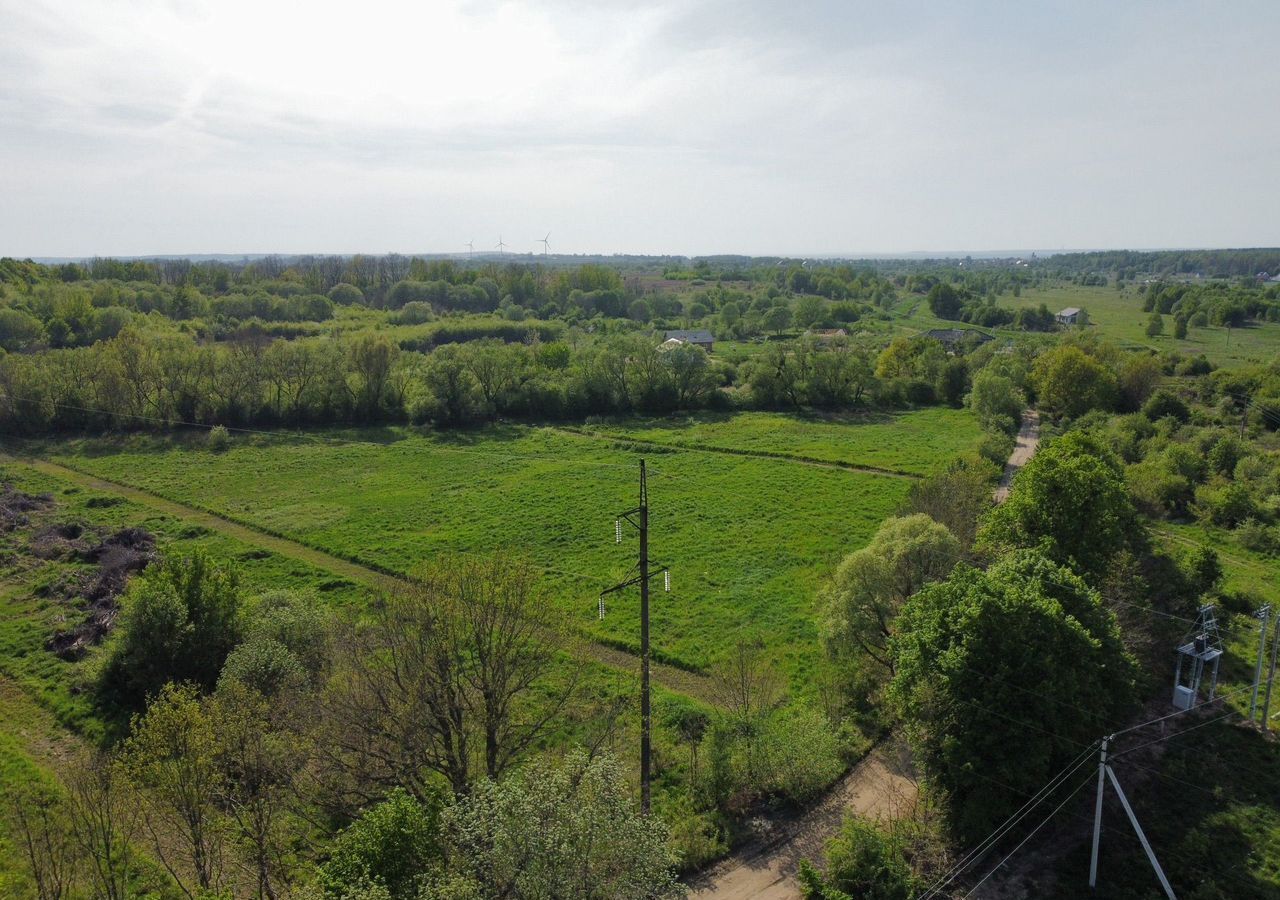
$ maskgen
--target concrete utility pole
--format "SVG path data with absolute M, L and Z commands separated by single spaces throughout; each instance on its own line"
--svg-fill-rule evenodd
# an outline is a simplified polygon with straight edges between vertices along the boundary
M 1262 718 L 1262 728 L 1264 732 L 1269 731 L 1269 720 L 1272 689 L 1275 678 L 1277 662 L 1277 656 L 1280 652 L 1280 623 L 1277 623 L 1277 627 L 1273 629 L 1274 634 L 1269 674 L 1264 699 Z
M 1261 676 L 1267 645 L 1267 632 L 1271 607 L 1269 603 L 1259 609 L 1257 615 L 1260 620 L 1260 639 L 1250 705 L 1249 716 L 1250 724 L 1254 723 Z
M 1102 740 L 1098 770 L 1098 775 L 1095 808 L 1095 817 L 1093 833 L 1089 880 L 1090 889 L 1096 888 L 1098 861 L 1105 780 L 1106 760 L 1108 745 L 1113 736 L 1109 735 Z
M 621 544 L 622 521 L 626 521 L 639 531 L 639 575 L 612 587 L 600 594 L 600 617 L 605 616 L 604 596 L 638 584 L 641 596 L 640 614 L 641 648 L 641 804 L 643 813 L 649 813 L 651 804 L 651 669 L 649 602 L 650 561 L 649 556 L 649 519 L 646 466 L 643 458 L 640 462 L 640 506 L 620 514 L 615 524 L 616 541 Z M 664 572 L 665 590 L 670 591 L 669 571 L 659 567 Z

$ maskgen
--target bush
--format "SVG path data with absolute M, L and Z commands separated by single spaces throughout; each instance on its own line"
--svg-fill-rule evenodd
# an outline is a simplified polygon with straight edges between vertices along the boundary
M 1161 390 L 1153 394 L 1142 407 L 1142 413 L 1153 422 L 1167 416 L 1171 416 L 1181 423 L 1187 422 L 1190 416 L 1189 409 L 1183 401 L 1170 391 Z
M 1220 527 L 1233 528 L 1249 519 L 1257 517 L 1258 509 L 1247 487 L 1238 483 L 1229 483 L 1218 487 L 1211 485 L 1202 486 L 1196 489 L 1194 506 L 1197 517 Z
M 1280 536 L 1275 529 L 1266 525 L 1254 518 L 1249 518 L 1240 524 L 1236 532 L 1236 539 L 1244 548 L 1255 552 L 1270 555 L 1276 555 L 1280 550 Z
M 206 444 L 209 450 L 216 452 L 221 452 L 226 450 L 230 445 L 230 435 L 228 430 L 225 426 L 219 425 L 212 428 L 208 433 L 206 440 Z
M 269 638 L 249 639 L 237 647 L 228 655 L 218 682 L 220 688 L 230 682 L 240 683 L 267 697 L 271 697 L 300 689 L 308 683 L 308 674 L 296 656 L 285 645 Z
M 168 682 L 190 682 L 204 688 L 213 688 L 227 658 L 241 638 L 239 578 L 234 569 L 216 564 L 200 553 L 190 557 L 167 559 L 159 566 L 153 566 L 131 584 L 122 602 L 119 624 L 109 644 L 99 686 L 104 697 L 130 708 L 139 709 Z
M 800 876 L 803 895 L 808 900 L 907 900 L 914 895 L 919 887 L 906 854 L 906 843 L 896 830 L 884 831 L 877 823 L 850 816 L 845 819 L 839 833 L 826 846 L 827 868 L 825 876 L 806 860 L 801 863 Z
M 395 324 L 404 324 L 408 325 L 425 323 L 433 320 L 435 316 L 433 309 L 429 303 L 422 301 L 410 301 L 390 317 Z
M 400 788 L 396 788 L 383 802 L 370 808 L 336 837 L 328 860 L 320 867 L 318 880 L 329 897 L 345 898 L 352 889 L 360 890 L 373 886 L 384 888 L 393 900 L 407 900 L 417 896 L 419 883 L 442 866 L 443 858 L 440 837 L 441 800 L 434 796 L 422 803 Z

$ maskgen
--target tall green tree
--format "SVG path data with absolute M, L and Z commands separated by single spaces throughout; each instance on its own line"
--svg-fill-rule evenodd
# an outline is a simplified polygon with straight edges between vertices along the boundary
M 1115 618 L 1084 580 L 1036 550 L 1014 552 L 985 572 L 961 565 L 947 581 L 926 586 L 904 605 L 892 647 L 897 669 L 888 696 L 906 725 L 911 743 L 927 778 L 950 798 L 949 812 L 957 839 L 967 843 L 983 835 L 1117 721 L 1133 700 L 1136 665 L 1125 651 Z
M 977 547 L 994 558 L 1012 549 L 1036 547 L 1058 562 L 1072 567 L 1095 583 L 1100 583 L 1111 559 L 1119 551 L 1142 539 L 1142 531 L 1126 487 L 1122 464 L 1105 442 L 1090 434 L 1076 430 L 1047 443 L 1017 475 L 1007 501 L 989 512 L 978 533 Z

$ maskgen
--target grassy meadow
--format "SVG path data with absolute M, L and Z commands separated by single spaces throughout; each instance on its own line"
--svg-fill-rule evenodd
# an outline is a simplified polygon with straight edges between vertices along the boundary
M 512 552 L 527 556 L 545 571 L 551 592 L 588 636 L 631 649 L 637 644 L 636 592 L 612 597 L 605 620 L 596 619 L 599 590 L 627 577 L 635 557 L 635 537 L 627 528 L 622 547 L 614 543 L 614 514 L 636 505 L 638 460 L 650 459 L 651 558 L 672 570 L 673 593 L 657 595 L 653 608 L 654 648 L 658 658 L 695 670 L 706 670 L 738 639 L 762 638 L 797 689 L 807 685 L 818 655 L 812 596 L 841 556 L 864 545 L 879 524 L 905 499 L 912 479 L 773 458 L 628 443 L 629 431 L 602 429 L 596 437 L 552 429 L 502 426 L 471 433 L 427 434 L 410 429 L 319 433 L 297 440 L 237 436 L 226 453 L 209 452 L 197 434 L 81 440 L 45 446 L 38 451 L 57 462 L 187 504 L 384 571 L 408 574 L 438 554 Z M 764 452 L 821 455 L 853 465 L 879 466 L 890 459 L 919 475 L 944 467 L 957 453 L 977 445 L 979 433 L 968 412 L 925 410 L 900 417 L 906 437 L 894 448 L 894 421 L 809 423 L 782 416 L 755 415 L 697 424 L 690 442 Z

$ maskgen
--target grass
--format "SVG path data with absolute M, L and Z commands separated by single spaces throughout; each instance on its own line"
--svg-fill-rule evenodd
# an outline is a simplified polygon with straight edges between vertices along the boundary
M 923 476 L 938 471 L 940 460 L 948 461 L 978 445 L 983 437 L 974 416 L 966 409 L 928 408 L 896 414 L 806 414 L 744 413 L 730 414 L 702 413 L 656 420 L 624 420 L 588 429 L 596 434 L 681 447 L 714 449 L 785 457 Z
M 634 592 L 612 597 L 605 620 L 596 620 L 599 590 L 627 577 L 636 550 L 632 533 L 621 548 L 613 543 L 613 517 L 636 504 L 637 462 L 645 453 L 651 458 L 652 558 L 672 571 L 674 593 L 657 595 L 652 610 L 654 644 L 661 658 L 694 669 L 707 669 L 738 639 L 762 638 L 797 689 L 808 687 L 818 657 L 812 600 L 818 584 L 844 554 L 862 546 L 908 493 L 910 480 L 749 456 L 624 445 L 549 429 L 504 427 L 466 434 L 430 435 L 395 429 L 353 433 L 365 443 L 239 438 L 231 450 L 215 455 L 184 436 L 75 441 L 43 448 L 57 461 L 282 535 L 326 552 L 394 573 L 409 573 L 442 552 L 487 553 L 503 550 L 525 555 L 544 569 L 554 598 L 586 633 L 602 641 L 635 648 L 638 598 Z M 848 459 L 882 460 L 892 425 L 843 425 L 819 424 L 817 444 Z M 724 439 L 759 445 L 771 421 L 777 425 L 779 446 L 795 445 L 800 424 L 784 417 L 754 417 L 730 428 Z M 956 432 L 957 414 L 933 410 L 937 432 Z M 915 420 L 918 442 L 929 429 L 927 415 Z M 912 465 L 922 473 L 931 467 L 923 451 Z M 939 451 L 931 466 L 944 466 L 952 454 Z M 942 445 L 960 446 L 952 433 Z
M 1172 338 L 1173 316 L 1164 315 L 1165 333 L 1153 338 L 1145 334 L 1149 313 L 1142 311 L 1142 298 L 1132 286 L 1118 292 L 1113 286 L 1105 287 L 1058 284 L 1044 287 L 1024 289 L 1018 298 L 1006 293 L 997 299 L 997 305 L 1015 310 L 1021 307 L 1038 308 L 1042 302 L 1053 312 L 1072 306 L 1086 309 L 1091 320 L 1090 331 L 1126 348 L 1147 348 L 1162 352 L 1172 350 L 1191 356 L 1203 354 L 1217 366 L 1232 367 L 1269 363 L 1280 353 L 1280 323 L 1264 323 L 1229 330 L 1219 326 L 1191 327 L 1185 340 Z M 898 301 L 893 311 L 896 325 L 915 332 L 936 328 L 957 327 L 957 323 L 933 317 L 924 298 L 919 295 L 907 295 Z M 1027 336 L 1025 332 L 1002 329 L 997 332 L 1003 336 Z

